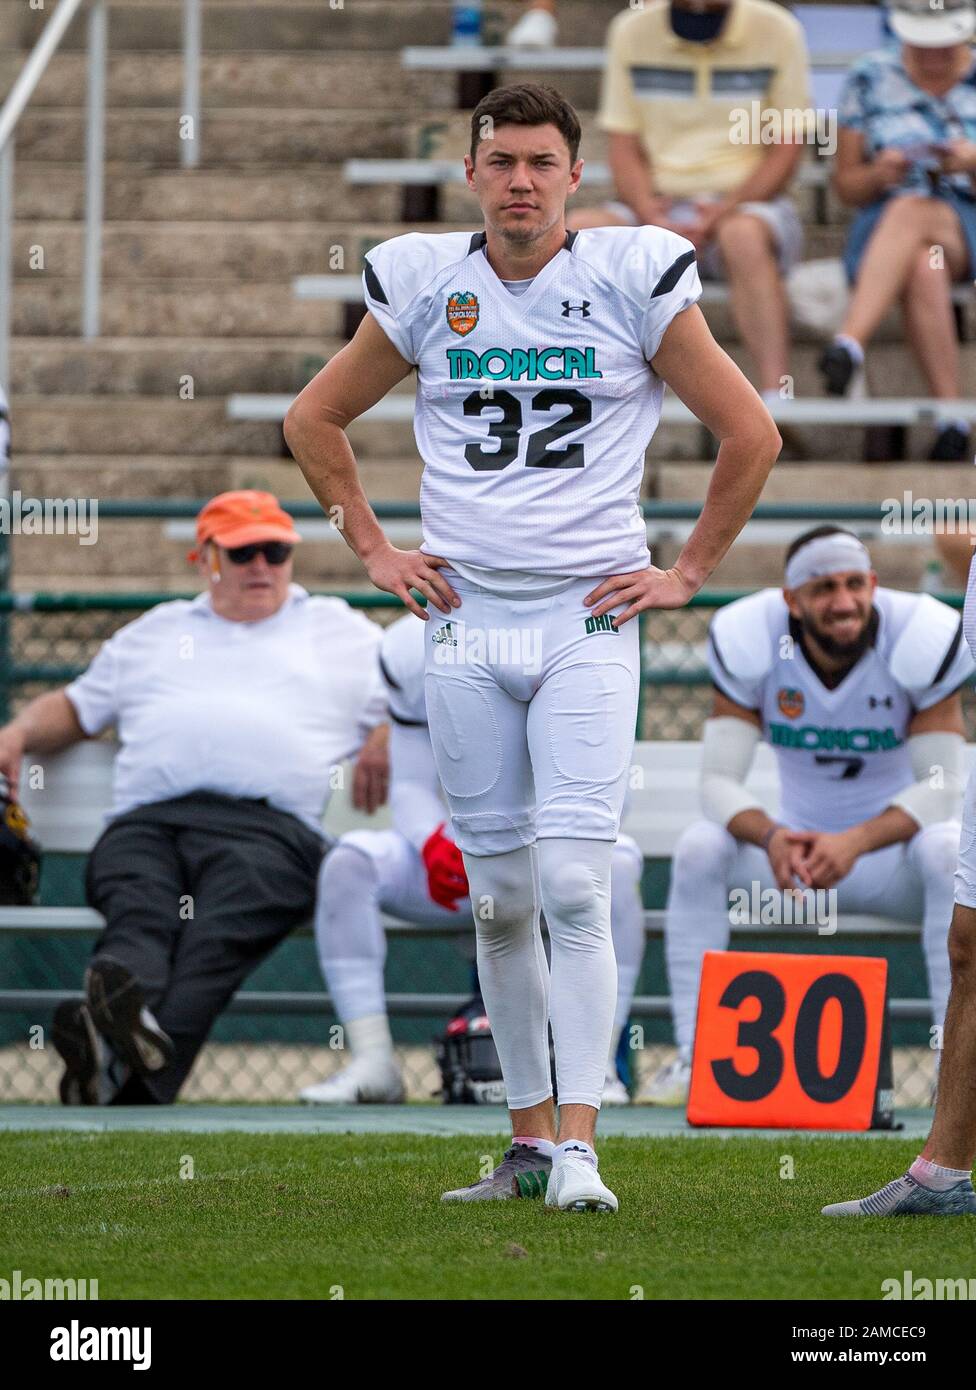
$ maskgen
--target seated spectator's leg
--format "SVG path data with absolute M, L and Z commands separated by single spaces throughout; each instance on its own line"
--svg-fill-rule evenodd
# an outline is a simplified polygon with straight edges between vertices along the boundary
M 917 247 L 901 297 L 906 340 L 919 363 L 932 396 L 944 399 L 958 399 L 960 395 L 959 347 L 951 296 L 952 280 L 963 277 L 956 272 L 960 264 L 965 271 L 968 257 L 959 228 L 947 225 L 942 243 L 944 265 L 933 267 L 933 247 L 928 245 Z M 942 204 L 948 219 L 956 219 L 952 209 Z
M 176 832 L 171 825 L 153 822 L 148 811 L 134 811 L 115 820 L 104 831 L 89 855 L 86 876 L 86 894 L 89 905 L 106 917 L 106 927 L 97 940 L 93 955 L 113 958 L 129 970 L 141 986 L 146 1005 L 154 1010 L 166 991 L 175 945 L 186 923 L 181 913 L 181 897 L 187 890 L 184 866 L 179 853 Z
M 150 1090 L 163 1104 L 174 1100 L 214 1022 L 242 982 L 295 926 L 312 916 L 323 849 L 322 839 L 296 819 L 271 807 L 225 801 L 181 830 L 178 843 L 186 868 L 194 915 L 184 926 L 173 962 L 167 991 L 157 1010 L 157 1019 L 174 1043 L 174 1062 L 145 1080 Z
M 733 212 L 719 222 L 715 235 L 730 293 L 732 313 L 739 333 L 756 364 L 760 391 L 779 393 L 789 365 L 789 310 L 783 282 L 777 260 L 777 247 L 772 229 L 767 222 L 751 213 Z
M 904 293 L 917 268 L 919 251 L 938 245 L 945 246 L 946 262 L 953 276 L 964 275 L 968 264 L 956 215 L 950 206 L 942 200 L 922 196 L 904 195 L 891 198 L 883 210 L 865 250 L 858 270 L 856 283 L 841 332 L 863 346 L 868 342 L 887 312 Z

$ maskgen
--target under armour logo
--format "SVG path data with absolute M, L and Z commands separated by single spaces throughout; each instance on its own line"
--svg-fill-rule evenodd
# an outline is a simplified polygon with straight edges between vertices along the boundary
M 893 700 L 891 695 L 883 697 L 868 696 L 869 708 L 874 709 L 880 705 L 891 709 L 893 705 Z
M 589 308 L 591 301 L 584 301 L 579 305 L 575 305 L 568 301 L 562 301 L 563 305 L 562 316 L 568 318 L 572 312 L 580 312 L 583 318 L 591 317 Z

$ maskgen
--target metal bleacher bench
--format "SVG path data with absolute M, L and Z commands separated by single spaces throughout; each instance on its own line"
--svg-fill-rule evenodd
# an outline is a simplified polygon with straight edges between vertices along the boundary
M 104 739 L 80 744 L 62 754 L 26 761 L 21 795 L 35 836 L 46 853 L 83 854 L 90 850 L 102 829 L 111 794 L 112 767 L 117 745 Z M 697 782 L 702 745 L 695 741 L 640 742 L 635 746 L 632 779 L 644 783 L 633 790 L 631 810 L 622 828 L 636 840 L 646 859 L 669 859 L 684 828 L 699 817 Z M 103 925 L 103 917 L 89 908 L 32 906 L 0 908 L 0 931 L 19 934 L 94 935 Z M 228 1007 L 235 1013 L 316 1013 L 330 1011 L 331 1001 L 325 993 L 293 993 L 281 991 L 241 991 Z M 841 915 L 837 933 L 846 937 L 899 938 L 918 936 L 918 925 L 882 916 Z M 334 836 L 356 827 L 384 827 L 390 825 L 388 807 L 370 818 L 354 810 L 345 791 L 334 793 L 323 825 Z M 389 994 L 386 1001 L 392 1014 L 446 1015 L 461 1002 L 462 995 L 436 994 Z M 771 748 L 761 744 L 747 783 L 772 815 L 778 807 L 778 781 Z M 0 989 L 0 1012 L 49 1008 L 66 996 L 66 991 Z M 461 935 L 471 928 L 465 921 L 443 927 L 419 926 L 386 917 L 386 929 L 393 934 L 421 937 Z M 781 938 L 802 932 L 815 952 L 819 938 L 810 927 L 732 926 L 732 932 Z M 665 996 L 638 996 L 632 1012 L 640 1016 L 663 1016 L 669 1011 Z M 927 1002 L 918 999 L 892 1001 L 893 1017 L 927 1018 Z M 664 911 L 646 910 L 643 918 L 648 935 L 662 934 Z M 30 789 L 30 765 L 43 767 L 43 789 Z M 976 745 L 968 745 L 967 768 L 973 761 Z

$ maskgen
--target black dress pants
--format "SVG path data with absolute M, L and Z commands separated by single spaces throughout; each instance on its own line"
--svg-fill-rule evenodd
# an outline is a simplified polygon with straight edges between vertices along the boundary
M 212 1026 L 240 984 L 294 927 L 314 911 L 317 877 L 327 842 L 295 817 L 262 801 L 229 798 L 215 793 L 201 792 L 139 807 L 112 821 L 91 851 L 85 884 L 89 904 L 105 916 L 107 924 L 95 947 L 95 955 L 107 955 L 126 965 L 142 986 L 146 1003 L 175 1045 L 175 1058 L 164 1070 L 125 1086 L 116 1101 L 167 1103 L 174 1100 Z

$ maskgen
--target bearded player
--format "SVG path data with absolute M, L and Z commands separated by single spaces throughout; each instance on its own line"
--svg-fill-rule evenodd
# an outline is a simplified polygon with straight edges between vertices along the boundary
M 950 984 L 946 944 L 959 842 L 964 734 L 960 687 L 973 676 L 973 659 L 962 638 L 960 615 L 931 596 L 879 587 L 868 551 L 857 537 L 837 526 L 820 526 L 796 538 L 787 551 L 783 589 L 767 588 L 720 609 L 711 622 L 707 657 L 715 690 L 713 712 L 704 729 L 701 791 L 704 819 L 687 827 L 674 850 L 665 936 L 678 1057 L 640 1098 L 667 1105 L 687 1101 L 701 963 L 706 950 L 726 950 L 729 940 L 728 891 L 739 887 L 833 889 L 841 913 L 870 912 L 920 921 L 934 1023 L 941 1031 Z M 781 807 L 778 821 L 768 816 L 744 783 L 760 739 L 773 746 L 779 772 Z
M 342 533 L 375 584 L 427 619 L 426 706 L 436 761 L 474 902 L 491 905 L 475 917 L 479 980 L 503 1071 L 514 1143 L 484 1186 L 495 1197 L 517 1196 L 514 1165 L 528 1157 L 553 1209 L 616 1211 L 617 1199 L 600 1177 L 594 1143 L 617 991 L 610 927 L 610 867 L 633 750 L 640 673 L 637 613 L 683 606 L 701 588 L 749 517 L 780 447 L 779 435 L 759 396 L 713 339 L 696 302 L 702 293 L 691 243 L 656 226 L 566 232 L 566 200 L 581 183 L 579 118 L 555 90 L 527 85 L 492 91 L 473 112 L 466 180 L 483 208 L 485 231 L 399 236 L 369 251 L 364 278 L 368 312 L 356 336 L 298 396 L 285 420 L 286 439 L 322 506 L 338 508 Z M 671 570 L 651 566 L 639 501 L 645 450 L 658 422 L 665 382 L 721 442 L 702 514 Z M 345 428 L 417 368 L 415 432 L 424 467 L 421 486 L 422 548 L 404 553 L 388 542 L 363 493 Z M 560 1107 L 558 1132 L 548 1064 L 547 1023 L 551 1021 Z M 547 967 L 539 926 L 540 907 L 549 927 L 552 967 Z M 430 600 L 426 614 L 411 589 Z

